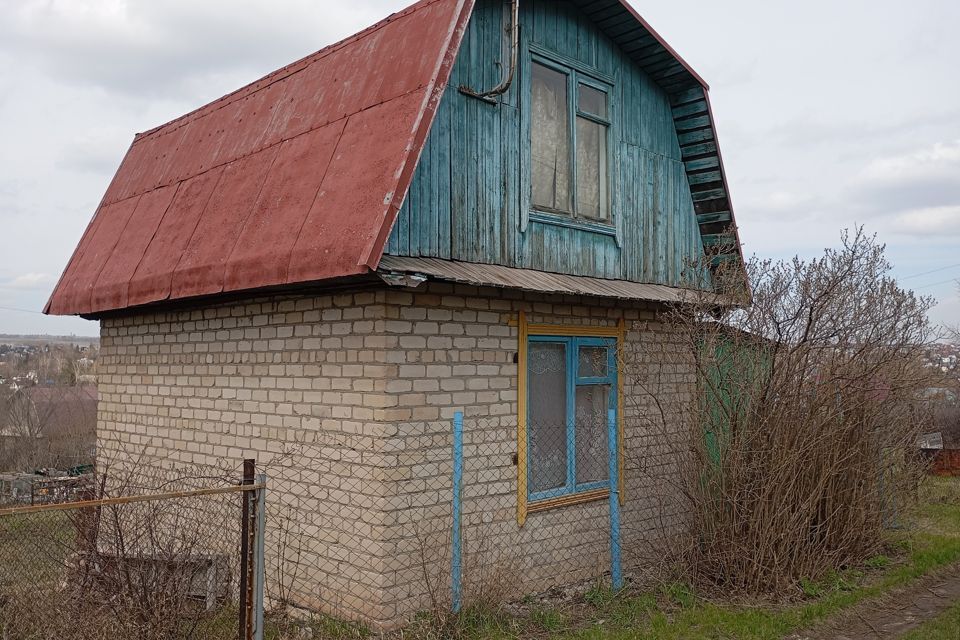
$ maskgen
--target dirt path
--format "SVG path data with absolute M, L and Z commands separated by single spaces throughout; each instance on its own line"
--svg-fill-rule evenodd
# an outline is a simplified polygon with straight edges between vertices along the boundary
M 960 564 L 955 564 L 935 574 L 924 578 L 881 598 L 861 603 L 849 611 L 814 628 L 788 636 L 785 640 L 871 640 L 897 638 L 902 634 L 937 616 L 954 604 L 960 601 Z

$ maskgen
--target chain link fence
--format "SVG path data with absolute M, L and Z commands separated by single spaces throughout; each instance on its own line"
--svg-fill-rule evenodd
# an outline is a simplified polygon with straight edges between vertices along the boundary
M 452 613 L 478 607 L 506 609 L 523 616 L 533 602 L 573 600 L 591 590 L 617 590 L 628 584 L 655 580 L 685 522 L 684 500 L 666 447 L 650 447 L 650 456 L 635 451 L 648 442 L 636 434 L 624 433 L 616 409 L 601 403 L 563 423 L 518 424 L 515 416 L 465 415 L 457 410 L 449 420 L 388 424 L 381 435 L 320 431 L 299 442 L 286 442 L 278 452 L 260 456 L 257 467 L 269 477 L 270 489 L 266 505 L 266 612 L 275 627 L 303 625 L 305 620 L 350 620 L 372 630 L 394 629 L 416 619 L 446 620 Z
M 540 603 L 573 600 L 591 590 L 615 590 L 647 577 L 642 573 L 663 560 L 684 520 L 681 496 L 669 481 L 677 471 L 667 463 L 669 452 L 623 426 L 613 387 L 598 382 L 589 393 L 579 392 L 579 409 L 555 421 L 519 422 L 514 414 L 495 416 L 451 409 L 449 419 L 381 424 L 375 429 L 324 429 L 276 442 L 258 454 L 256 469 L 234 458 L 210 459 L 189 466 L 128 451 L 101 449 L 102 463 L 81 496 L 87 501 L 0 510 L 0 618 L 5 640 L 43 638 L 218 638 L 301 637 L 306 626 L 350 636 L 395 629 L 418 619 L 441 625 L 455 612 L 495 607 L 523 617 Z
M 241 483 L 224 477 L 174 477 L 159 486 L 140 477 L 119 484 L 117 475 L 92 475 L 75 500 L 43 505 L 0 508 L 0 638 L 7 640 L 134 638 L 142 640 L 253 638 L 263 627 L 262 616 L 257 617 L 258 585 L 262 585 L 262 545 L 257 533 L 263 522 L 257 515 L 264 488 L 253 481 L 251 462 Z

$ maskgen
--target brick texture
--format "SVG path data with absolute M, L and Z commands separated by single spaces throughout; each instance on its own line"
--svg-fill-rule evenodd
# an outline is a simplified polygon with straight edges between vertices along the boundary
M 453 413 L 465 412 L 464 521 L 465 597 L 507 597 L 597 576 L 609 568 L 609 512 L 605 500 L 530 514 L 523 528 L 516 521 L 517 469 L 512 460 L 516 451 L 518 312 L 524 310 L 532 323 L 614 326 L 623 318 L 628 332 L 621 353 L 625 382 L 625 463 L 624 542 L 629 564 L 639 566 L 660 553 L 684 518 L 675 489 L 679 467 L 672 450 L 683 437 L 677 417 L 662 414 L 653 398 L 689 394 L 694 376 L 678 337 L 658 320 L 657 308 L 648 305 L 432 283 L 416 290 L 382 289 L 343 294 L 265 297 L 186 310 L 160 311 L 102 320 L 98 454 L 103 460 L 133 456 L 166 467 L 236 464 L 247 456 L 264 461 L 271 478 L 270 500 L 284 507 L 267 525 L 275 529 L 267 572 L 287 576 L 274 589 L 287 601 L 387 628 L 397 624 L 449 594 Z M 289 532 L 283 545 L 278 530 Z

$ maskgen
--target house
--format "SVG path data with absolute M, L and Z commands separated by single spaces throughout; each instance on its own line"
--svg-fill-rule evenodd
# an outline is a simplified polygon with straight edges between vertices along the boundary
M 449 526 L 453 484 L 453 418 L 463 413 L 464 502 L 482 494 L 489 508 L 463 504 L 463 514 L 496 525 L 495 545 L 528 569 L 508 581 L 516 590 L 533 591 L 598 575 L 598 558 L 609 556 L 609 461 L 655 445 L 642 425 L 652 406 L 620 362 L 671 371 L 664 393 L 684 393 L 693 372 L 658 314 L 696 289 L 713 288 L 711 269 L 687 269 L 692 262 L 739 263 L 741 254 L 705 83 L 627 3 L 616 0 L 423 0 L 363 31 L 166 124 L 137 135 L 45 308 L 49 314 L 73 314 L 100 320 L 98 454 L 126 445 L 167 465 L 260 457 L 308 437 L 331 443 L 305 465 L 300 495 L 320 496 L 299 516 L 319 533 L 307 552 L 310 577 L 292 599 L 298 605 L 389 627 L 431 604 L 414 528 L 437 517 Z M 622 472 L 620 481 L 624 538 L 664 537 L 684 514 L 651 516 L 645 481 Z M 619 442 L 607 442 L 610 410 Z M 588 536 L 563 535 L 574 525 Z

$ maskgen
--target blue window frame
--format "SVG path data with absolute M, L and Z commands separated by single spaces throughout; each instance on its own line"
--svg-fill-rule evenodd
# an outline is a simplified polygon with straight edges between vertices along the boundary
M 616 338 L 608 338 L 537 335 L 528 337 L 527 352 L 527 495 L 531 502 L 608 488 L 609 476 L 608 409 L 617 409 L 617 395 Z
M 612 167 L 610 132 L 612 121 L 612 85 L 592 76 L 578 65 L 566 64 L 536 52 L 530 52 L 530 76 L 531 218 L 544 222 L 550 222 L 568 226 L 571 222 L 589 228 L 609 231 L 613 222 L 612 208 L 610 200 Z

